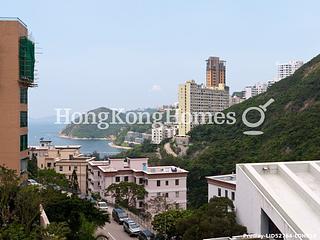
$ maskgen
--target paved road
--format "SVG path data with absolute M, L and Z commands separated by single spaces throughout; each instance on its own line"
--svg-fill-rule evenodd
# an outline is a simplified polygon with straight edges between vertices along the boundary
M 97 230 L 97 233 L 102 233 L 110 238 L 108 239 L 110 240 L 131 240 L 138 239 L 134 237 L 130 237 L 123 229 L 123 226 L 114 221 L 111 214 L 113 208 L 109 207 L 108 212 L 109 210 L 111 223 L 106 223 L 106 225 L 104 227 Z
M 175 157 L 177 157 L 177 155 L 172 149 L 170 145 L 170 142 L 164 144 L 164 148 L 167 153 L 167 154 L 171 155 Z

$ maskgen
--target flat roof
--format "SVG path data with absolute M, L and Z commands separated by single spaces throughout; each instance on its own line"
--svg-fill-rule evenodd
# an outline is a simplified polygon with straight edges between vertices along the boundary
M 227 174 L 229 175 L 225 175 L 209 176 L 205 178 L 208 179 L 209 179 L 218 181 L 232 184 L 236 184 L 236 174 Z
M 310 234 L 314 234 L 319 237 L 320 235 L 320 161 L 296 161 L 294 162 L 258 163 L 242 164 L 237 164 L 237 170 L 242 170 L 250 179 L 253 183 L 264 195 L 278 212 L 287 222 L 296 233 Z
M 185 170 L 175 166 L 157 166 L 153 167 L 147 167 L 147 171 L 142 171 L 145 172 L 148 174 L 159 174 L 176 173 L 187 173 L 189 172 Z
M 0 21 L 16 21 L 20 23 L 27 28 L 27 26 L 20 18 L 16 17 L 0 17 Z

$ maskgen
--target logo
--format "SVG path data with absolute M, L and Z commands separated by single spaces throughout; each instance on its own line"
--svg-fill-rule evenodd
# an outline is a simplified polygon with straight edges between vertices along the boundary
M 272 97 L 271 99 L 267 101 L 264 105 L 259 105 L 259 107 L 250 107 L 243 112 L 242 116 L 242 120 L 245 125 L 250 128 L 256 128 L 260 126 L 264 123 L 265 117 L 265 112 L 267 111 L 267 107 L 272 104 L 275 101 Z M 247 119 L 247 114 L 251 111 L 257 111 L 260 115 L 260 119 L 256 122 L 249 122 Z M 245 135 L 260 135 L 264 133 L 265 132 L 255 130 L 252 130 L 243 132 Z

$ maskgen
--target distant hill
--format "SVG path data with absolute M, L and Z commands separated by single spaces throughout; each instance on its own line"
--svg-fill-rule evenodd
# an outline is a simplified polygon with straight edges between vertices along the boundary
M 117 124 L 110 124 L 112 121 L 112 110 L 108 108 L 104 107 L 99 107 L 99 108 L 88 111 L 88 113 L 94 113 L 95 116 L 97 116 L 101 113 L 108 113 L 109 115 L 108 119 L 103 122 L 109 123 L 109 127 L 106 129 L 100 129 L 97 124 L 93 124 L 93 119 L 91 114 L 88 114 L 89 118 L 89 124 L 77 124 L 73 123 L 69 124 L 61 131 L 61 135 L 64 136 L 74 138 L 107 138 L 111 136 L 116 136 L 120 134 L 129 130 L 141 132 L 145 132 L 152 127 L 149 125 L 139 125 Z M 125 119 L 125 113 L 120 113 L 119 116 L 124 122 Z M 149 108 L 148 111 L 152 111 Z M 97 121 L 99 120 L 97 117 Z M 114 112 L 117 113 L 119 112 Z
M 235 112 L 237 117 L 236 125 L 202 125 L 195 128 L 190 132 L 192 145 L 188 151 L 188 155 L 184 161 L 174 160 L 179 164 L 189 170 L 188 185 L 188 198 L 190 206 L 199 206 L 207 201 L 207 187 L 205 176 L 231 173 L 235 171 L 236 163 L 257 162 L 284 161 L 292 161 L 320 159 L 320 54 L 299 69 L 293 75 L 282 80 L 276 83 L 266 92 L 229 108 L 224 112 Z M 241 120 L 241 116 L 245 109 L 265 104 L 272 97 L 275 101 L 267 109 L 265 122 L 261 127 L 256 129 L 265 132 L 261 135 L 249 136 L 242 133 L 250 129 L 243 124 Z M 249 115 L 250 121 L 256 122 L 259 116 L 255 115 Z

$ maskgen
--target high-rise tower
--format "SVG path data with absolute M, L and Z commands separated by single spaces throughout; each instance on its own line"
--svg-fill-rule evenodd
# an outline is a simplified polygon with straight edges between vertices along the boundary
M 35 86 L 34 81 L 34 70 L 35 58 L 34 43 L 28 37 L 28 32 L 27 27 L 19 18 L 0 18 L 0 107 L 1 112 L 0 117 L 0 164 L 14 170 L 19 174 L 26 170 L 28 157 L 28 88 Z
M 218 89 L 223 90 L 226 84 L 226 66 L 225 61 L 219 59 L 219 57 L 210 57 L 205 61 L 207 62 L 206 71 L 206 87 L 210 88 L 214 88 Z

